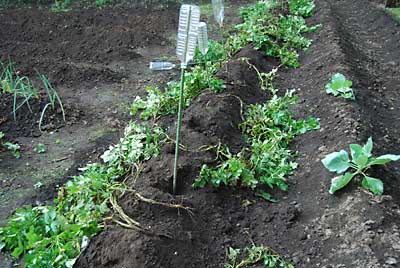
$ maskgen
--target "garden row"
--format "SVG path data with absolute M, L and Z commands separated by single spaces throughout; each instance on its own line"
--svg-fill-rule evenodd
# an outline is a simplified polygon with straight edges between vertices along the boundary
M 189 203 L 198 203 L 193 188 L 203 188 L 210 184 L 215 188 L 228 187 L 254 190 L 256 194 L 270 201 L 276 201 L 270 190 L 276 188 L 286 191 L 288 187 L 286 179 L 297 167 L 289 147 L 294 137 L 319 128 L 318 119 L 312 118 L 295 120 L 289 108 L 297 103 L 294 90 L 281 93 L 273 86 L 273 81 L 282 66 L 299 67 L 298 50 L 308 48 L 312 42 L 302 35 L 318 29 L 319 26 L 306 27 L 304 18 L 313 14 L 314 1 L 261 1 L 242 10 L 243 23 L 237 26 L 237 33 L 228 39 L 224 45 L 211 40 L 208 55 L 196 54 L 195 61 L 201 63 L 191 69 L 185 80 L 184 94 L 186 111 L 183 126 L 182 163 L 178 170 L 179 180 L 178 193 L 190 197 Z M 148 97 L 135 99 L 131 109 L 132 116 L 140 113 L 140 118 L 148 122 L 133 121 L 127 126 L 119 144 L 112 146 L 102 157 L 105 164 L 90 164 L 83 169 L 81 174 L 61 188 L 54 205 L 19 209 L 9 221 L 9 226 L 0 229 L 0 250 L 9 250 L 15 258 L 23 256 L 25 267 L 72 267 L 83 249 L 87 248 L 90 239 L 110 223 L 132 229 L 164 241 L 153 248 L 163 254 L 160 246 L 170 245 L 179 246 L 186 236 L 194 236 L 201 240 L 194 227 L 193 234 L 179 232 L 178 226 L 186 226 L 193 209 L 205 210 L 170 197 L 171 184 L 172 142 L 170 137 L 175 131 L 173 124 L 179 98 L 179 87 L 177 82 L 171 82 L 163 87 L 148 87 Z M 351 146 L 353 162 L 349 164 L 347 153 L 342 152 L 330 155 L 323 163 L 332 171 L 342 173 L 350 167 L 357 171 L 337 178 L 333 181 L 332 192 L 344 187 L 355 175 L 361 174 L 373 164 L 382 164 L 399 158 L 393 155 L 371 159 L 372 143 L 371 139 L 364 147 L 355 145 Z M 294 267 L 269 248 L 253 244 L 243 256 L 238 249 L 229 248 L 228 261 L 225 266 L 231 268 L 245 267 L 257 263 L 264 263 L 265 267 Z M 96 238 L 96 244 L 90 246 L 76 264 L 82 267 L 97 267 L 94 247 L 100 243 L 117 243 L 117 239 L 99 242 L 101 235 Z M 329 92 L 338 95 L 348 96 L 350 85 L 344 78 L 336 76 L 328 88 Z M 366 176 L 362 186 L 378 194 L 382 193 L 383 187 L 376 179 Z M 152 238 L 135 239 L 134 247 L 151 247 Z M 109 251 L 96 258 L 109 258 L 113 261 L 125 251 L 118 254 Z M 168 264 L 172 267 L 186 267 L 182 256 Z M 200 226 L 206 227 L 211 213 L 201 215 Z M 187 246 L 186 252 L 188 256 L 196 251 L 196 246 Z M 180 219 L 176 219 L 176 210 L 182 210 L 185 215 Z M 136 260 L 138 264 L 151 260 Z

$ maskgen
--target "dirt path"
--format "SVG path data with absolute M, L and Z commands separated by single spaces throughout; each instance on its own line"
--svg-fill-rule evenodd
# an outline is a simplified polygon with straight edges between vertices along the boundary
M 297 138 L 292 148 L 300 153 L 297 162 L 301 165 L 291 179 L 288 194 L 275 193 L 281 200 L 276 204 L 266 203 L 247 191 L 233 191 L 226 189 L 215 191 L 208 189 L 197 191 L 190 188 L 190 184 L 197 175 L 202 160 L 207 161 L 213 156 L 184 153 L 182 175 L 186 179 L 183 188 L 179 190 L 195 209 L 194 217 L 160 208 L 134 204 L 129 196 L 119 200 L 127 213 L 157 231 L 174 235 L 173 240 L 148 237 L 116 227 L 111 227 L 96 237 L 78 261 L 79 267 L 222 267 L 228 247 L 243 248 L 252 242 L 269 246 L 284 255 L 298 267 L 369 267 L 396 267 L 400 261 L 400 212 L 396 190 L 400 185 L 398 164 L 372 170 L 372 175 L 384 179 L 387 195 L 374 198 L 354 184 L 332 197 L 328 192 L 331 175 L 322 165 L 320 161 L 327 153 L 348 148 L 348 144 L 365 142 L 367 137 L 373 136 L 376 144 L 376 153 L 399 153 L 399 95 L 400 37 L 399 24 L 372 3 L 363 0 L 345 1 L 333 1 L 321 0 L 317 2 L 317 12 L 309 23 L 323 23 L 323 28 L 310 36 L 315 41 L 308 51 L 301 54 L 302 66 L 298 69 L 288 69 L 281 72 L 277 84 L 282 90 L 294 88 L 299 90 L 300 104 L 295 113 L 299 116 L 312 115 L 321 119 L 321 129 Z M 235 123 L 237 119 L 238 106 L 232 101 L 220 107 L 218 103 L 213 104 L 204 118 L 196 108 L 210 102 L 207 96 L 202 96 L 185 112 L 183 143 L 194 145 L 215 140 L 215 136 L 226 140 L 231 145 L 237 142 L 235 131 L 226 126 L 229 131 L 218 131 L 218 124 Z M 149 162 L 145 173 L 135 186 L 148 196 L 164 200 L 169 200 L 166 172 L 171 170 L 171 149 L 167 146 L 162 157 Z M 356 101 L 352 102 L 330 96 L 325 93 L 324 86 L 335 72 L 343 73 L 354 82 Z M 233 92 L 250 103 L 257 99 L 248 99 L 249 95 L 261 98 L 254 84 L 254 73 L 232 62 L 229 69 L 231 79 L 241 79 L 244 85 L 238 92 L 235 86 L 227 89 L 228 94 Z M 272 65 L 271 59 L 246 51 L 244 55 L 250 57 L 256 66 L 267 69 Z M 231 139 L 224 137 L 225 132 L 231 133 Z M 200 133 L 212 133 L 209 138 Z M 218 119 L 224 113 L 224 120 Z

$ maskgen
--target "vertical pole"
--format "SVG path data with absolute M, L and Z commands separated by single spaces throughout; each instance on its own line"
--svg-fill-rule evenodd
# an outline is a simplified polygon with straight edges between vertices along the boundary
M 176 133 L 176 137 L 175 158 L 174 163 L 173 184 L 173 193 L 175 196 L 176 192 L 177 174 L 178 164 L 179 154 L 180 134 L 182 116 L 183 104 L 183 96 L 185 81 L 185 72 L 186 66 L 182 64 L 181 69 L 181 76 L 180 93 L 179 97 L 178 114 L 178 119 Z

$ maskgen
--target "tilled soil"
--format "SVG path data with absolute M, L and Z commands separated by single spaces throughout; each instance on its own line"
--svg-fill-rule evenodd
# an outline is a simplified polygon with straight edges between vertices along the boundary
M 333 196 L 328 193 L 330 178 L 334 176 L 325 169 L 320 161 L 328 153 L 348 148 L 348 144 L 365 142 L 368 136 L 372 136 L 375 142 L 374 153 L 400 153 L 399 116 L 400 28 L 398 24 L 373 3 L 364 0 L 338 1 L 318 0 L 315 16 L 308 22 L 323 24 L 323 28 L 309 36 L 315 41 L 309 50 L 301 54 L 302 67 L 282 70 L 276 84 L 282 90 L 296 88 L 300 100 L 295 112 L 298 117 L 312 116 L 320 118 L 321 129 L 296 138 L 291 149 L 298 152 L 299 169 L 289 178 L 290 186 L 288 193 L 273 193 L 281 200 L 275 204 L 267 203 L 246 190 L 225 189 L 215 190 L 210 188 L 195 190 L 190 187 L 203 163 L 213 163 L 215 156 L 211 151 L 201 152 L 195 150 L 205 144 L 216 144 L 219 140 L 236 149 L 245 144 L 236 126 L 241 122 L 240 113 L 241 108 L 238 96 L 246 104 L 268 100 L 268 96 L 259 90 L 255 71 L 241 61 L 232 60 L 220 74 L 226 78 L 227 90 L 218 96 L 207 92 L 199 96 L 185 112 L 182 131 L 183 137 L 182 143 L 192 150 L 182 152 L 178 196 L 173 198 L 170 193 L 173 159 L 173 144 L 166 144 L 161 156 L 146 163 L 144 171 L 138 180 L 129 182 L 145 196 L 163 201 L 182 200 L 193 207 L 194 217 L 183 211 L 177 211 L 135 202 L 132 196 L 127 195 L 118 200 L 127 214 L 158 233 L 165 234 L 173 238 L 153 237 L 115 226 L 111 226 L 97 236 L 79 258 L 76 267 L 222 267 L 228 247 L 243 248 L 253 243 L 271 247 L 291 261 L 298 267 L 369 267 L 398 267 L 400 260 L 400 215 L 398 191 L 400 170 L 396 164 L 371 169 L 371 175 L 382 179 L 385 184 L 385 196 L 375 197 L 358 187 L 358 181 Z M 325 93 L 324 86 L 335 72 L 341 72 L 354 82 L 356 102 L 333 97 Z M 266 72 L 277 63 L 259 53 L 247 48 L 236 55 L 249 57 L 254 65 Z
M 21 159 L 15 159 L 10 153 L 0 148 L 0 225 L 4 225 L 7 218 L 18 208 L 24 205 L 33 205 L 51 203 L 57 192 L 58 187 L 78 173 L 78 168 L 91 161 L 96 161 L 109 144 L 118 140 L 120 131 L 129 117 L 129 105 L 136 95 L 144 94 L 144 86 L 171 80 L 177 75 L 173 72 L 153 73 L 148 70 L 148 62 L 158 58 L 173 55 L 172 45 L 176 28 L 178 8 L 175 6 L 163 7 L 158 0 L 156 8 L 131 8 L 79 9 L 64 13 L 54 13 L 45 8 L 41 9 L 35 8 L 0 10 L 0 59 L 6 64 L 10 58 L 20 76 L 28 76 L 37 87 L 40 97 L 30 99 L 31 114 L 26 105 L 17 111 L 15 121 L 12 114 L 13 96 L 0 95 L 0 131 L 4 132 L 6 141 L 17 143 L 21 146 Z M 38 124 L 41 113 L 48 102 L 48 98 L 41 83 L 37 78 L 35 68 L 47 77 L 60 96 L 66 112 L 66 122 L 63 121 L 60 109 L 53 110 L 47 109 L 42 125 L 43 132 L 39 131 Z M 0 267 L 12 267 L 11 261 L 0 253 Z M 39 142 L 45 144 L 47 151 L 41 155 L 33 151 Z M 42 185 L 39 189 L 36 185 Z
M 39 99 L 31 99 L 30 103 L 33 113 L 29 112 L 25 106 L 17 112 L 15 121 L 11 113 L 14 97 L 1 94 L 0 99 L 0 130 L 6 133 L 6 141 L 18 143 L 21 147 L 22 158 L 16 160 L 9 151 L 0 150 L 0 226 L 5 224 L 8 217 L 18 208 L 24 205 L 52 204 L 52 200 L 57 194 L 57 188 L 79 172 L 78 169 L 90 162 L 99 161 L 99 157 L 110 144 L 117 141 L 124 126 L 129 119 L 129 105 L 136 96 L 145 94 L 145 87 L 151 85 L 160 85 L 179 77 L 179 72 L 175 70 L 164 72 L 151 72 L 148 67 L 149 61 L 160 60 L 175 60 L 174 52 L 179 6 L 158 0 L 144 1 L 132 1 L 127 5 L 99 9 L 91 8 L 75 8 L 68 12 L 56 13 L 50 12 L 46 7 L 0 10 L 0 59 L 6 63 L 10 57 L 20 75 L 28 76 L 38 88 L 40 95 Z M 66 122 L 62 122 L 59 108 L 55 111 L 47 110 L 42 127 L 43 132 L 39 132 L 38 125 L 40 115 L 48 101 L 41 82 L 37 80 L 35 68 L 47 77 L 60 96 L 66 110 Z M 237 20 L 239 1 L 232 1 L 226 8 L 228 26 L 233 19 Z M 13 267 L 11 258 L 0 252 L 0 267 Z M 40 154 L 33 151 L 39 142 L 45 144 L 47 152 Z M 217 28 L 209 12 L 202 17 L 210 21 L 210 27 Z M 140 8 L 134 5 L 132 3 L 140 4 Z

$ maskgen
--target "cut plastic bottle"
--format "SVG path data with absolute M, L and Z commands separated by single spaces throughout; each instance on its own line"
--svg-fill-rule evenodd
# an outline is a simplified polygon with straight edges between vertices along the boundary
M 157 71 L 170 70 L 176 67 L 176 65 L 170 62 L 150 62 L 150 69 L 154 71 Z
M 214 17 L 217 22 L 221 28 L 222 26 L 223 28 L 224 14 L 224 9 L 223 0 L 212 0 L 212 4 Z
M 205 22 L 201 22 L 199 23 L 198 32 L 198 44 L 200 52 L 204 55 L 207 54 L 209 48 L 208 43 L 208 38 L 207 25 Z
M 199 24 L 200 20 L 200 8 L 195 5 L 191 5 L 185 4 L 181 6 L 180 12 L 178 32 L 176 53 L 178 58 L 181 62 L 184 67 L 186 66 L 189 61 L 193 59 L 195 53 L 195 49 L 197 45 L 198 29 Z

